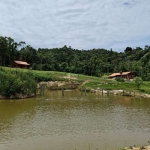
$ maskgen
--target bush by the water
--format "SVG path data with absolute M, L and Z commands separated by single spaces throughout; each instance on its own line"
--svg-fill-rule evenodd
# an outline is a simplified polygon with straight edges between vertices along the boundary
M 143 82 L 142 78 L 140 77 L 135 77 L 134 80 L 136 88 L 139 90 L 141 85 Z
M 17 94 L 21 94 L 25 95 L 36 94 L 36 89 L 37 85 L 33 75 L 31 72 L 27 72 L 13 71 L 8 71 L 0 70 L 0 95 L 3 96 L 7 97 L 14 96 Z

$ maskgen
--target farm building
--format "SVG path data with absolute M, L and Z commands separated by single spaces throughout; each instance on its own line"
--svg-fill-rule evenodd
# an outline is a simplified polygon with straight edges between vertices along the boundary
M 126 80 L 134 79 L 134 74 L 131 72 L 122 72 L 120 73 L 114 73 L 110 75 L 109 74 L 109 78 L 113 78 L 120 77 Z
M 14 60 L 14 64 L 13 64 L 15 68 L 29 68 L 30 63 L 29 65 L 27 62 L 23 61 L 18 61 Z

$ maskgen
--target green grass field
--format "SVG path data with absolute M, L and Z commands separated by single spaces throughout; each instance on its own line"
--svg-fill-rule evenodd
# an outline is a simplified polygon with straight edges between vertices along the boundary
M 144 81 L 141 86 L 139 90 L 137 90 L 135 85 L 134 81 L 131 81 L 119 82 L 115 80 L 108 79 L 108 78 L 106 75 L 100 78 L 98 77 L 88 76 L 79 74 L 75 74 L 63 72 L 51 71 L 43 71 L 35 70 L 23 69 L 15 68 L 5 67 L 1 67 L 1 70 L 6 71 L 13 71 L 32 72 L 35 76 L 35 77 L 37 76 L 41 78 L 41 82 L 43 80 L 49 81 L 47 80 L 56 81 L 75 81 L 83 83 L 85 83 L 78 87 L 80 88 L 84 88 L 93 89 L 98 89 L 98 88 L 106 90 L 119 90 L 121 89 L 129 91 L 141 92 L 145 93 L 150 94 L 150 81 Z

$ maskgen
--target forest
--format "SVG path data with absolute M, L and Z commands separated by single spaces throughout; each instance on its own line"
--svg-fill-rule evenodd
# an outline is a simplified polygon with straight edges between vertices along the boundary
M 82 74 L 92 76 L 96 76 L 100 77 L 106 74 L 110 74 L 114 72 L 120 72 L 129 71 L 134 72 L 135 76 L 139 76 L 146 81 L 150 80 L 150 46 L 146 45 L 144 48 L 138 47 L 134 48 L 127 46 L 121 53 L 111 49 L 109 50 L 101 48 L 95 49 L 95 48 L 87 50 L 81 50 L 75 49 L 70 46 L 65 45 L 60 48 L 40 48 L 36 49 L 30 45 L 28 45 L 23 41 L 15 42 L 13 38 L 9 37 L 0 36 L 0 62 L 1 66 L 6 66 L 13 67 L 13 60 L 27 61 L 30 65 L 30 69 L 36 70 L 53 71 L 69 72 L 71 73 Z

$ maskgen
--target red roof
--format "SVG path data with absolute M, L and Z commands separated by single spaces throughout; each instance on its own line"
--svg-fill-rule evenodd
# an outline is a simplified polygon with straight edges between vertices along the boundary
M 114 77 L 123 75 L 127 75 L 131 73 L 132 72 L 122 72 L 122 74 L 120 73 L 114 73 L 109 76 L 110 77 Z
M 26 62 L 22 61 L 18 61 L 14 60 L 15 63 L 21 65 L 30 66 L 28 65 L 31 65 Z

